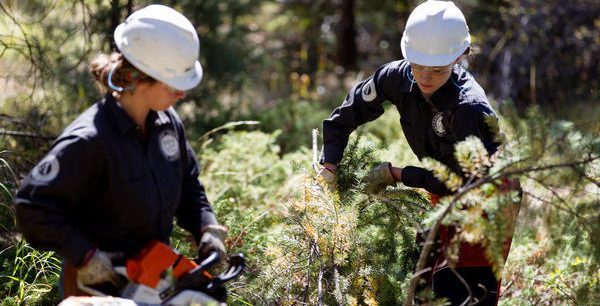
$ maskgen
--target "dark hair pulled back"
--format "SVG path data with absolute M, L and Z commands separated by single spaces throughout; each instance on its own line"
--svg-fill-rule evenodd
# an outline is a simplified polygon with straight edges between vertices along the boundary
M 110 54 L 100 53 L 91 62 L 89 70 L 97 84 L 99 90 L 103 93 L 115 91 L 108 86 L 108 76 L 111 69 L 116 68 L 112 75 L 112 83 L 127 90 L 135 87 L 136 82 L 140 81 L 154 83 L 156 80 L 137 69 L 118 52 L 113 52 Z

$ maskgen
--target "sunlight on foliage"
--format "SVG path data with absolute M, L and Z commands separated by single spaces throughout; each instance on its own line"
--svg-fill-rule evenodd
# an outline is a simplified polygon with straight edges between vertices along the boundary
M 49 294 L 53 289 L 53 284 L 57 281 L 61 265 L 60 260 L 54 256 L 53 252 L 42 252 L 35 249 L 22 240 L 19 240 L 16 245 L 0 251 L 0 263 L 1 267 L 0 274 L 0 292 L 13 298 L 2 303 L 29 304 L 41 303 L 45 299 L 56 299 L 56 292 Z
M 463 182 L 462 178 L 451 170 L 450 168 L 438 161 L 432 158 L 426 157 L 421 161 L 425 169 L 431 170 L 436 178 L 445 184 L 448 189 L 452 191 L 456 191 L 462 186 Z

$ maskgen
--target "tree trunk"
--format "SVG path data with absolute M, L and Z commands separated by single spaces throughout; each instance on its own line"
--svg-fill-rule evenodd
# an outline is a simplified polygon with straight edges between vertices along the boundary
M 116 28 L 120 23 L 120 16 L 121 14 L 120 9 L 119 0 L 112 0 L 111 2 L 110 19 L 110 24 L 108 30 L 108 32 L 106 36 L 109 41 L 108 42 L 109 45 L 111 50 L 116 50 L 116 46 L 114 42 L 113 35 L 114 31 Z
M 109 45 L 111 50 L 116 50 L 116 46 L 114 42 L 113 35 L 114 31 L 119 24 L 123 21 L 122 18 L 130 15 L 133 11 L 134 4 L 134 0 L 127 0 L 126 4 L 122 7 L 120 4 L 120 0 L 111 0 L 111 7 L 109 15 L 110 22 L 109 27 L 107 30 L 108 32 L 106 36 L 108 40 L 107 42 Z M 125 16 L 122 15 L 122 9 L 125 8 L 126 12 Z
M 337 42 L 338 63 L 347 70 L 355 70 L 357 67 L 357 50 L 356 39 L 355 16 L 354 12 L 355 0 L 343 0 L 341 4 L 341 16 Z

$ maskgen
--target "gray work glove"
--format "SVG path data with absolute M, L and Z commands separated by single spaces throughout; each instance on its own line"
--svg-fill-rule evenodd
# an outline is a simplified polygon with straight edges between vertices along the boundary
M 335 190 L 337 183 L 337 176 L 334 169 L 330 169 L 323 166 L 319 171 L 317 174 L 316 178 L 319 183 L 325 188 L 332 192 Z
M 78 268 L 77 273 L 77 280 L 84 285 L 93 285 L 105 283 L 111 283 L 118 287 L 121 285 L 121 281 L 119 277 L 113 269 L 111 258 L 114 254 L 107 253 L 96 249 L 88 261 Z
M 387 186 L 391 185 L 395 185 L 395 180 L 392 174 L 391 170 L 392 166 L 390 162 L 385 162 L 376 166 L 362 179 L 365 184 L 365 192 L 373 194 L 378 193 L 384 190 Z
M 209 225 L 203 228 L 201 238 L 199 243 L 198 252 L 198 258 L 202 259 L 206 258 L 211 251 L 217 251 L 219 255 L 220 261 L 224 260 L 226 257 L 226 250 L 224 244 L 224 242 L 227 237 L 227 229 L 223 226 L 215 224 L 213 225 Z

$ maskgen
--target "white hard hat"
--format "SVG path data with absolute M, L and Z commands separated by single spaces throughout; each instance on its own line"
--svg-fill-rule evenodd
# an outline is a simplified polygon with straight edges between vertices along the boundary
M 114 39 L 117 47 L 126 59 L 135 67 L 146 74 L 178 90 L 190 90 L 199 84 L 203 75 L 202 67 L 198 61 L 200 45 L 198 36 L 193 25 L 185 16 L 171 8 L 163 5 L 149 5 L 133 13 L 114 30 Z
M 444 66 L 450 64 L 462 54 L 470 45 L 470 36 L 468 27 L 464 16 L 460 10 L 450 1 L 426 1 L 415 8 L 408 18 L 401 42 L 401 49 L 403 55 L 409 62 L 425 66 Z

